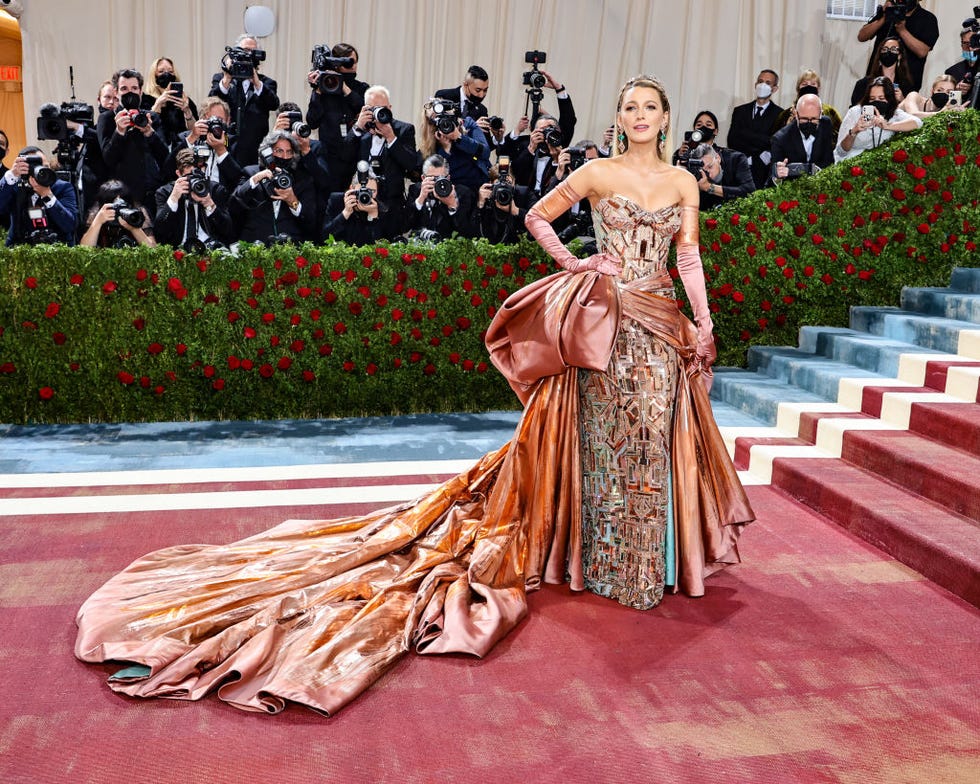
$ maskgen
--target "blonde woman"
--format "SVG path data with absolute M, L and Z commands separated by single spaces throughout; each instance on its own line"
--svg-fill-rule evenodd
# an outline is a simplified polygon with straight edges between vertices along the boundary
M 951 96 L 954 92 L 956 87 L 956 81 L 951 75 L 945 73 L 934 79 L 928 94 L 923 94 L 913 91 L 899 104 L 899 108 L 911 115 L 920 119 L 931 117 L 940 111 L 959 111 L 964 109 L 962 92 L 958 101 L 954 96 L 951 102 Z
M 154 60 L 149 67 L 144 88 L 144 109 L 148 109 L 160 114 L 162 121 L 162 131 L 169 148 L 173 150 L 179 133 L 193 130 L 198 114 L 197 107 L 188 95 L 180 76 L 176 70 L 173 61 L 168 58 L 161 57 Z M 175 84 L 180 87 L 174 89 Z

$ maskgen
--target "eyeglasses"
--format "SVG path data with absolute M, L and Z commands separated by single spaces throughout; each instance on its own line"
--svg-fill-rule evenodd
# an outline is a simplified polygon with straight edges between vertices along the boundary
M 887 53 L 900 54 L 901 49 L 897 48 L 887 47 L 880 50 L 883 53 Z

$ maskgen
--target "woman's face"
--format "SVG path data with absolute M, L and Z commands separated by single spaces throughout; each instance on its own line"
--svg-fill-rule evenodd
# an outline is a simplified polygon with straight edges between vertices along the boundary
M 869 92 L 869 102 L 885 102 L 886 100 L 884 87 L 876 85 L 871 88 Z
M 174 74 L 174 67 L 172 62 L 166 59 L 161 59 L 157 64 L 156 70 L 154 77 L 167 73 L 168 74 Z
M 642 86 L 629 88 L 623 97 L 623 102 L 619 112 L 619 122 L 631 143 L 655 141 L 669 119 L 663 108 L 661 96 L 656 89 Z
M 953 82 L 945 80 L 939 80 L 932 86 L 932 93 L 943 93 L 948 94 L 955 88 L 955 84 Z
M 695 130 L 710 129 L 713 133 L 717 133 L 717 126 L 709 115 L 703 114 L 696 118 L 693 126 Z

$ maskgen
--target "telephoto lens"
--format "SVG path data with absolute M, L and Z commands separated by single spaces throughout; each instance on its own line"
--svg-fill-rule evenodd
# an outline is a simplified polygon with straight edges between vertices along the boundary
M 441 198 L 446 198 L 452 193 L 453 189 L 452 183 L 449 177 L 445 176 L 440 176 L 435 178 L 433 185 L 433 190 L 436 195 Z

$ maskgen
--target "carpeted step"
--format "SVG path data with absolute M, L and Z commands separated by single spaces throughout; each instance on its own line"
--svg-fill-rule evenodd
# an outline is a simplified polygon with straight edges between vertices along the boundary
M 958 354 L 974 359 L 980 359 L 980 328 L 977 324 L 939 317 L 915 315 L 896 307 L 857 306 L 851 309 L 850 321 L 852 328 L 895 340 L 901 341 L 948 354 Z
M 903 489 L 843 460 L 824 460 L 777 458 L 773 463 L 772 484 L 792 496 L 974 605 L 980 606 L 980 527 L 963 517 Z
M 851 429 L 843 434 L 842 458 L 853 465 L 863 468 L 916 495 L 930 500 L 953 512 L 980 524 L 980 457 L 962 450 L 909 431 Z
M 949 288 L 904 288 L 901 295 L 901 306 L 904 310 L 930 316 L 936 316 L 973 323 L 980 324 L 980 294 L 964 292 Z

